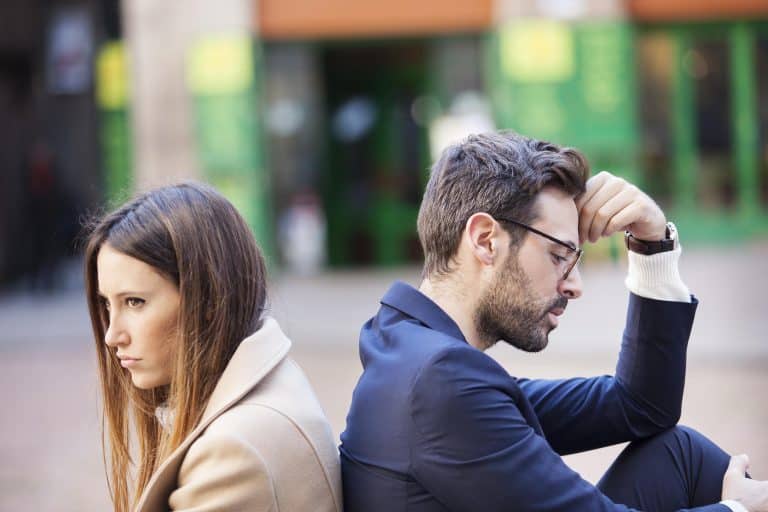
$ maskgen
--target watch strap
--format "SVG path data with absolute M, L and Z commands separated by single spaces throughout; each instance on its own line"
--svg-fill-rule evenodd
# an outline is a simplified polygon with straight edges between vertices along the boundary
M 668 222 L 666 228 L 666 238 L 659 240 L 643 240 L 634 237 L 629 231 L 625 232 L 625 242 L 628 249 L 636 253 L 646 255 L 650 255 L 674 250 L 677 237 L 676 229 L 673 223 Z

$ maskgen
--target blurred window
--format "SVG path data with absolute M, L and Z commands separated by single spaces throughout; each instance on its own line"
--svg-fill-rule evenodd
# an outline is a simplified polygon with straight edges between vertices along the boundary
M 466 36 L 445 37 L 434 40 L 432 46 L 432 69 L 434 86 L 439 94 L 444 108 L 448 107 L 450 102 L 457 96 L 467 91 L 484 91 L 485 87 L 481 68 L 484 58 L 484 53 L 483 39 L 477 35 L 464 35 Z
M 316 52 L 310 44 L 296 43 L 265 43 L 264 48 L 264 107 L 263 118 L 267 148 L 267 163 L 277 209 L 289 204 L 297 191 L 317 190 L 321 178 L 319 162 L 322 158 L 322 84 L 318 69 Z
M 700 164 L 697 182 L 697 200 L 702 209 L 720 209 L 734 206 L 736 199 L 737 176 L 733 168 L 732 148 L 731 77 L 729 46 L 727 40 L 718 38 L 701 40 L 694 43 L 684 59 L 684 65 L 694 81 L 696 140 L 700 154 Z
M 757 38 L 755 55 L 756 63 L 758 116 L 759 136 L 758 144 L 759 152 L 759 158 L 758 162 L 760 177 L 760 201 L 764 208 L 768 208 L 768 34 L 763 33 Z
M 674 175 L 673 159 L 674 145 L 671 122 L 672 118 L 672 78 L 674 62 L 674 50 L 671 37 L 667 34 L 654 32 L 640 35 L 637 41 L 637 51 L 639 108 L 638 109 L 641 137 L 640 155 L 646 190 L 664 207 L 670 207 L 673 199 Z

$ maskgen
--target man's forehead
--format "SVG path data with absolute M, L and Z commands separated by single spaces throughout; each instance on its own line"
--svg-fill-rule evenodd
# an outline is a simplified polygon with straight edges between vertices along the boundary
M 537 197 L 535 204 L 536 216 L 533 226 L 545 230 L 552 235 L 578 247 L 578 212 L 574 198 L 568 194 L 557 189 L 545 188 Z

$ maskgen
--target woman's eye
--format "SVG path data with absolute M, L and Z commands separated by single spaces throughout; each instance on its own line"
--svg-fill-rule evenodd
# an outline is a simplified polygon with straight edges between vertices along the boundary
M 130 297 L 126 299 L 126 304 L 128 307 L 135 308 L 140 306 L 144 304 L 145 301 L 142 299 L 134 297 Z
M 106 311 L 109 311 L 110 309 L 110 304 L 108 300 L 104 299 L 101 300 L 102 304 L 102 305 Z

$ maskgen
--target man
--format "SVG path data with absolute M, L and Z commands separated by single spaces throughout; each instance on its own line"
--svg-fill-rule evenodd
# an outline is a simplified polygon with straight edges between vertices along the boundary
M 384 296 L 380 310 L 362 329 L 359 348 L 364 371 L 356 388 L 340 446 L 346 512 L 439 511 L 667 511 L 685 509 L 712 512 L 768 510 L 768 483 L 746 479 L 746 456 L 731 458 L 696 431 L 675 426 L 680 415 L 685 369 L 686 346 L 697 303 L 679 277 L 677 266 L 680 250 L 675 229 L 654 201 L 634 186 L 605 172 L 587 181 L 589 169 L 581 153 L 510 133 L 475 135 L 445 151 L 432 170 L 418 218 L 418 231 L 425 255 L 423 281 L 418 290 L 398 281 Z M 500 340 L 526 351 L 542 351 L 569 302 L 581 296 L 580 243 L 609 235 L 626 229 L 629 252 L 628 287 L 631 293 L 623 343 L 615 376 L 551 381 L 515 379 L 483 351 Z M 560 455 L 632 441 L 595 488 L 566 466 Z

